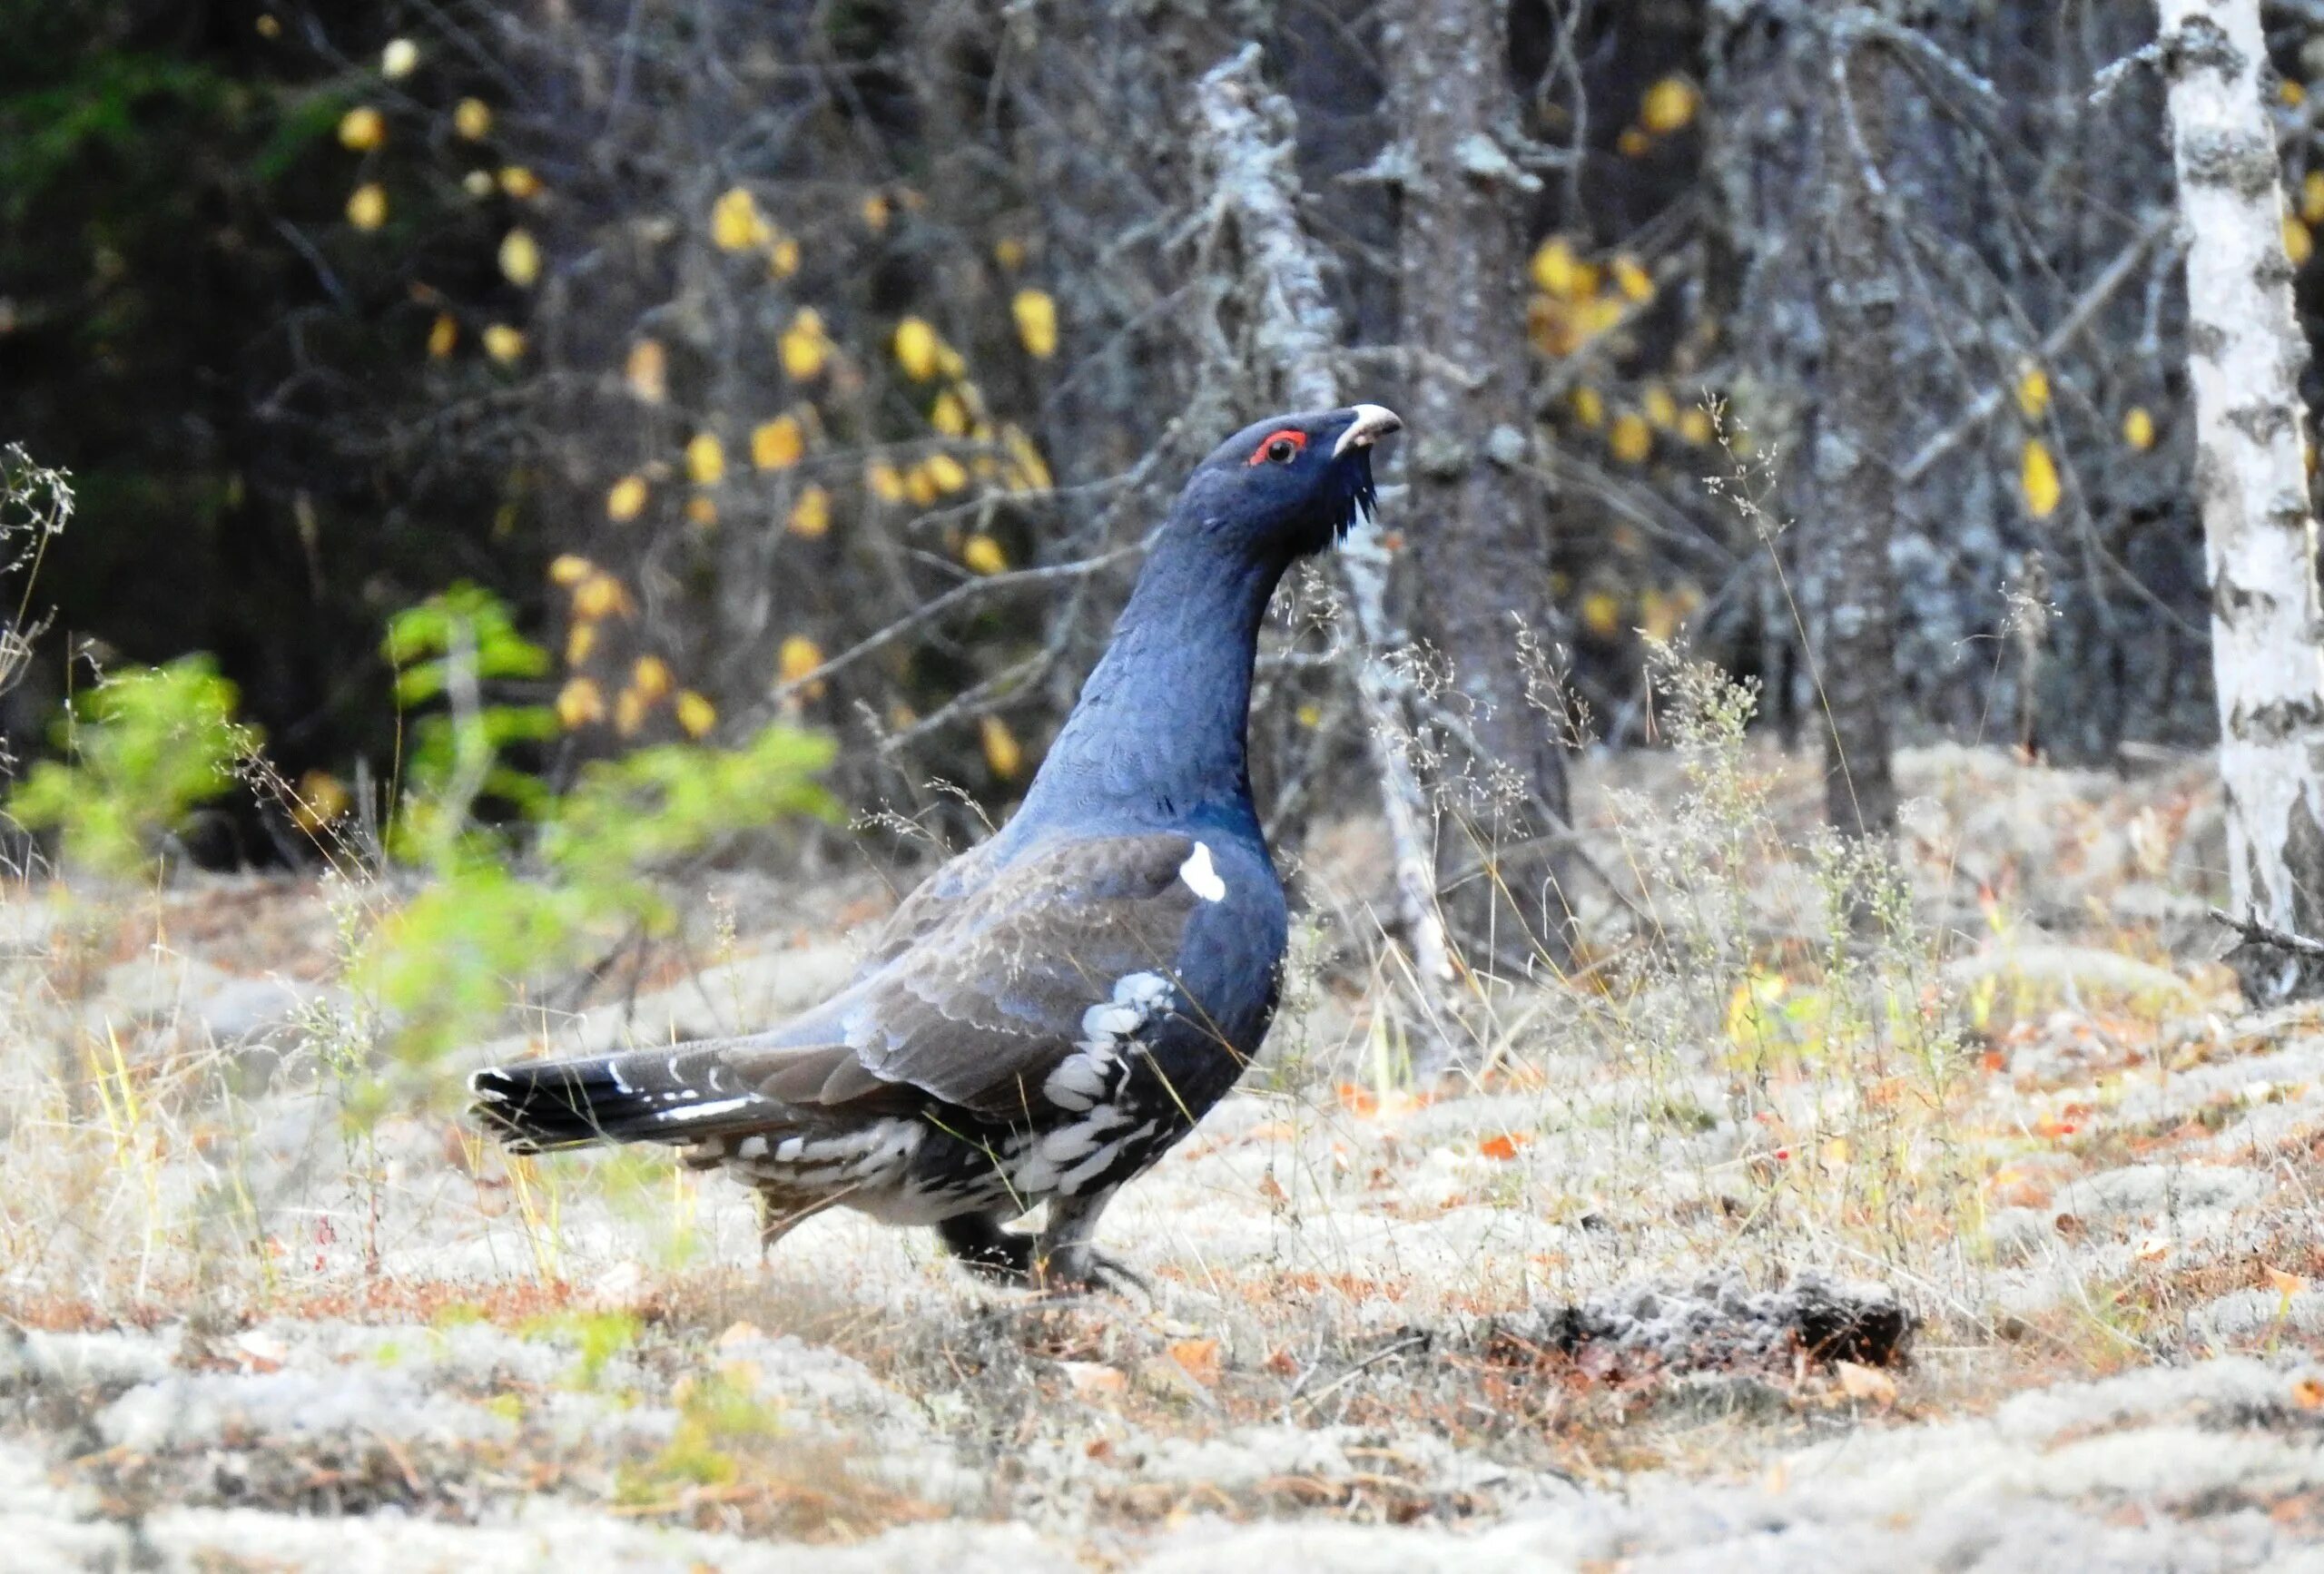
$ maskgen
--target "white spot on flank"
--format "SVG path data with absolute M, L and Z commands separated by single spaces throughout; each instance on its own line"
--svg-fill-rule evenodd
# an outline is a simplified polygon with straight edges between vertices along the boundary
M 1180 878 L 1205 901 L 1216 902 L 1224 900 L 1227 887 L 1214 867 L 1210 851 L 1206 843 L 1197 841 L 1193 852 L 1180 867 Z

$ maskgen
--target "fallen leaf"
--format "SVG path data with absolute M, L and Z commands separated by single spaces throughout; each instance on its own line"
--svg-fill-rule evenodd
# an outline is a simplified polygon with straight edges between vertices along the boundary
M 1521 1134 L 1509 1133 L 1485 1139 L 1480 1145 L 1480 1153 L 1486 1157 L 1503 1161 L 1514 1159 L 1520 1148 L 1531 1140 L 1531 1136 Z
M 1894 1378 L 1880 1370 L 1842 1359 L 1834 1365 L 1844 1392 L 1851 1399 L 1876 1403 L 1884 1407 L 1894 1404 L 1897 1396 L 1897 1388 Z
M 1084 1398 L 1126 1392 L 1128 1385 L 1128 1374 L 1118 1368 L 1100 1362 L 1064 1361 L 1060 1364 L 1076 1396 Z
M 1206 1387 L 1215 1386 L 1222 1373 L 1219 1342 L 1214 1338 L 1191 1338 L 1173 1342 L 1167 1348 L 1168 1355 L 1193 1379 Z

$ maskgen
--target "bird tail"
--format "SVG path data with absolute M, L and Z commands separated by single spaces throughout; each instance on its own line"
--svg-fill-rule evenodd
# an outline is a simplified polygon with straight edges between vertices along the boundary
M 471 1112 L 514 1153 L 531 1154 L 605 1143 L 651 1141 L 689 1145 L 737 1128 L 760 1127 L 781 1117 L 784 1107 L 741 1086 L 713 1049 L 690 1047 L 568 1059 L 524 1062 L 479 1069 L 470 1076 Z

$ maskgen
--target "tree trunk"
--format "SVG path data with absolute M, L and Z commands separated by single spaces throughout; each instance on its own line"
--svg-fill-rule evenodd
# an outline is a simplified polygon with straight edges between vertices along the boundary
M 1517 121 L 1507 66 L 1506 6 L 1498 0 L 1403 0 L 1384 53 L 1393 63 L 1394 111 L 1404 154 L 1399 259 L 1403 345 L 1412 359 L 1408 504 L 1422 631 L 1451 665 L 1452 699 L 1475 753 L 1478 814 L 1457 813 L 1440 837 L 1440 876 L 1447 880 L 1447 911 L 1478 959 L 1512 966 L 1561 957 L 1570 918 L 1551 869 L 1569 806 L 1558 720 L 1532 704 L 1541 666 L 1552 637 L 1547 522 L 1541 487 L 1512 467 L 1522 459 L 1527 358 L 1519 192 L 1536 183 L 1510 160 L 1499 134 Z
M 1901 89 L 1880 45 L 1843 26 L 1835 40 L 1841 54 L 1831 76 L 1838 101 L 1824 116 L 1823 190 L 1817 249 L 1828 386 L 1813 452 L 1818 516 L 1811 523 L 1818 688 L 1826 760 L 1827 822 L 1846 834 L 1886 837 L 1896 827 L 1896 794 L 1891 770 L 1889 717 L 1895 703 L 1896 577 L 1891 555 L 1898 504 L 1895 464 L 1899 418 L 1899 291 L 1883 220 L 1889 96 Z
M 2324 923 L 2324 674 L 2315 524 L 2307 482 L 2298 383 L 2307 356 L 2295 322 L 2275 143 L 2261 93 L 2266 62 L 2258 0 L 2162 0 L 2162 35 L 2171 73 L 2169 107 L 2188 253 L 2189 362 L 2196 405 L 2199 492 L 2212 595 L 2212 664 L 2221 723 L 2221 771 L 2225 794 L 2232 902 L 2239 914 L 2313 936 Z M 2270 1000 L 2317 989 L 2315 963 L 2290 955 L 2237 958 L 2248 993 Z

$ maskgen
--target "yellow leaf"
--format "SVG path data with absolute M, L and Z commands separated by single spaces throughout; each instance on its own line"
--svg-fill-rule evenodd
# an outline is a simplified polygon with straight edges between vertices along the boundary
M 2286 79 L 2280 82 L 2277 92 L 2280 103 L 2288 107 L 2296 108 L 2304 103 L 2306 89 L 2303 84 L 2294 80 Z
M 1014 780 L 1021 772 L 1023 761 L 1021 747 L 1005 723 L 996 716 L 987 715 L 980 721 L 980 739 L 987 763 L 994 775 L 1004 780 Z
M 1678 75 L 1661 77 L 1647 90 L 1640 102 L 1640 123 L 1647 131 L 1660 135 L 1679 131 L 1690 123 L 1697 112 L 1699 98 L 1691 84 Z
M 949 454 L 938 453 L 926 459 L 921 467 L 931 482 L 939 492 L 949 494 L 960 491 L 968 485 L 969 476 L 966 469 L 956 457 Z
M 586 558 L 572 554 L 562 554 L 553 560 L 548 570 L 548 576 L 552 583 L 564 586 L 576 585 L 588 577 L 595 570 L 594 565 Z
M 1582 599 L 1581 607 L 1581 622 L 1588 632 L 1601 639 L 1612 639 L 1620 633 L 1621 605 L 1620 598 L 1610 591 L 1600 589 L 1589 592 Z
M 606 713 L 603 692 L 593 680 L 586 677 L 576 677 L 568 681 L 559 692 L 555 707 L 559 722 L 569 731 L 604 720 Z
M 366 231 L 378 230 L 385 221 L 389 212 L 388 199 L 383 188 L 376 182 L 367 182 L 356 188 L 348 200 L 345 210 L 347 220 L 358 229 Z
M 680 694 L 675 703 L 675 715 L 680 726 L 690 738 L 699 739 L 706 735 L 715 724 L 716 713 L 712 702 L 697 692 L 688 690 Z
M 657 699 L 669 693 L 675 685 L 672 673 L 666 663 L 657 655 L 647 655 L 638 659 L 634 665 L 632 686 L 650 699 Z
M 342 145 L 352 151 L 366 152 L 378 148 L 385 141 L 386 123 L 379 111 L 369 106 L 359 106 L 347 112 L 339 123 L 337 135 Z
M 1649 457 L 1652 445 L 1652 433 L 1645 419 L 1634 411 L 1624 411 L 1614 419 L 1609 434 L 1609 448 L 1614 457 L 1621 462 L 1633 464 L 1641 462 Z
M 2050 383 L 2044 369 L 2029 360 L 2022 364 L 2014 389 L 2015 399 L 2022 414 L 2028 420 L 2038 420 L 2048 408 L 2051 398 Z
M 804 439 L 800 422 L 794 416 L 783 415 L 756 427 L 752 433 L 751 449 L 753 465 L 761 470 L 786 468 L 798 463 L 803 454 Z
M 684 457 L 689 476 L 697 486 L 714 486 L 724 478 L 725 461 L 722 441 L 714 434 L 706 431 L 696 434 L 686 446 Z
M 1300 703 L 1295 712 L 1295 718 L 1301 726 L 1311 729 L 1320 726 L 1323 717 L 1321 707 L 1313 702 Z
M 1029 353 L 1036 359 L 1046 359 L 1054 354 L 1058 344 L 1058 321 L 1054 300 L 1047 291 L 1028 288 L 1018 292 L 1012 300 L 1012 308 L 1020 339 Z
M 698 494 L 688 498 L 684 508 L 684 516 L 692 524 L 705 528 L 715 525 L 720 517 L 715 500 L 707 496 Z
M 821 538 L 829 532 L 831 513 L 829 494 L 822 486 L 809 485 L 801 491 L 788 516 L 787 528 L 793 534 L 808 539 Z
M 1709 412 L 1699 407 L 1690 407 L 1681 412 L 1678 425 L 1679 436 L 1689 445 L 1705 446 L 1713 441 L 1716 434 L 1714 423 Z
M 874 192 L 864 196 L 860 206 L 861 216 L 866 227 L 875 233 L 882 231 L 889 221 L 891 208 L 888 199 L 881 193 Z
M 798 684 L 822 664 L 823 656 L 819 645 L 812 639 L 803 635 L 794 634 L 786 637 L 781 644 L 778 653 L 778 680 L 786 685 Z M 821 684 L 810 688 L 810 698 L 821 693 Z
M 931 422 L 940 433 L 950 437 L 965 436 L 970 427 L 970 417 L 966 405 L 955 392 L 948 389 L 938 397 L 931 411 Z
M 667 391 L 667 358 L 664 348 L 655 339 L 638 339 L 630 349 L 625 367 L 625 379 L 631 394 L 642 402 L 657 405 L 665 399 Z
M 617 523 L 625 523 L 635 519 L 642 512 L 649 497 L 647 484 L 641 477 L 634 474 L 623 477 L 609 488 L 605 507 L 609 518 Z
M 487 105 L 477 98 L 468 97 L 462 99 L 455 108 L 454 124 L 458 136 L 470 141 L 481 140 L 490 133 L 493 114 Z
M 1005 270 L 1012 271 L 1020 267 L 1026 259 L 1027 248 L 1021 240 L 1005 237 L 994 242 L 993 252 L 996 261 Z
M 540 252 L 537 242 L 527 231 L 520 227 L 509 231 L 503 240 L 498 250 L 497 261 L 504 275 L 519 287 L 528 288 L 537 281 L 541 264 Z
M 2134 450 L 2144 451 L 2152 448 L 2156 438 L 2156 428 L 2153 418 L 2148 409 L 2141 406 L 2132 408 L 2124 415 L 2122 430 L 2125 443 Z
M 908 494 L 908 487 L 903 477 L 894 465 L 884 461 L 872 461 L 865 467 L 865 485 L 873 496 L 883 502 L 895 503 L 904 500 Z
M 616 698 L 615 715 L 615 731 L 621 735 L 627 736 L 636 733 L 645 718 L 651 702 L 635 689 L 625 689 Z
M 2047 446 L 2039 439 L 2029 439 L 2024 447 L 2021 463 L 2021 487 L 2028 512 L 2035 518 L 2045 518 L 2055 510 L 2063 496 L 2063 487 L 2058 467 Z
M 585 663 L 595 649 L 598 634 L 598 624 L 586 621 L 576 621 L 569 629 L 566 645 L 566 659 L 568 666 L 578 666 Z
M 1611 276 L 1620 293 L 1627 300 L 1635 303 L 1643 303 L 1652 300 L 1657 290 L 1651 275 L 1636 259 L 1627 254 L 1616 256 L 1610 265 Z
M 2301 190 L 2299 212 L 2301 218 L 2311 225 L 2324 221 L 2324 170 L 2310 170 L 2304 178 Z
M 973 573 L 987 575 L 998 574 L 1007 570 L 1008 562 L 1004 550 L 993 537 L 984 533 L 977 533 L 970 536 L 962 545 L 961 560 Z
M 538 195 L 543 186 L 536 173 L 527 166 L 510 165 L 502 168 L 497 173 L 497 184 L 504 193 L 516 200 L 527 201 Z
M 1644 156 L 1651 148 L 1651 139 L 1642 129 L 1634 126 L 1626 128 L 1617 137 L 1617 150 L 1623 157 L 1637 158 Z
M 775 240 L 768 249 L 769 270 L 771 277 L 777 280 L 787 279 L 797 271 L 801 261 L 800 243 L 794 239 L 785 236 Z
M 507 324 L 495 323 L 487 327 L 482 336 L 485 349 L 491 358 L 505 364 L 513 363 L 524 355 L 527 347 L 526 335 Z
M 1597 390 L 1587 386 L 1577 386 L 1570 394 L 1569 402 L 1577 422 L 1585 428 L 1595 430 L 1604 423 L 1605 412 L 1603 398 Z
M 825 364 L 831 345 L 821 316 L 811 308 L 798 311 L 778 340 L 779 356 L 786 375 L 795 381 L 805 381 L 819 375 Z
M 1027 434 L 1015 425 L 1005 425 L 1000 435 L 1013 468 L 1008 478 L 1011 486 L 1020 490 L 1047 491 L 1054 486 L 1051 474 L 1037 446 Z
M 1676 399 L 1662 384 L 1649 384 L 1642 399 L 1643 413 L 1650 425 L 1659 429 L 1669 430 L 1677 425 L 1680 414 Z
M 617 614 L 626 615 L 634 609 L 625 587 L 611 575 L 601 571 L 592 573 L 575 587 L 573 601 L 575 615 L 584 619 L 596 619 Z
M 900 366 L 913 381 L 924 381 L 935 376 L 940 369 L 941 339 L 931 324 L 917 316 L 910 316 L 899 322 L 893 335 L 893 350 Z
M 428 353 L 433 359 L 441 359 L 448 358 L 457 347 L 458 335 L 458 322 L 449 313 L 439 313 L 431 325 L 428 341 Z
M 2308 225 L 2296 216 L 2288 215 L 2284 218 L 2282 228 L 2284 250 L 2295 267 L 2304 266 L 2314 254 L 2314 240 Z
M 712 211 L 712 232 L 714 243 L 724 251 L 737 251 L 763 245 L 771 238 L 771 231 L 750 191 L 738 186 L 726 191 L 714 202 Z
M 906 497 L 916 506 L 925 507 L 938 500 L 939 493 L 935 479 L 923 463 L 913 467 L 904 475 Z
M 353 804 L 348 789 L 330 772 L 311 769 L 303 773 L 293 794 L 292 820 L 299 830 L 313 834 L 345 815 Z
M 418 46 L 409 39 L 399 37 L 390 41 L 383 49 L 381 67 L 382 74 L 389 80 L 397 80 L 409 74 L 419 64 L 419 54 Z
M 1531 271 L 1534 283 L 1548 295 L 1562 300 L 1571 300 L 1579 293 L 1580 273 L 1575 254 L 1571 243 L 1562 238 L 1555 237 L 1544 241 L 1532 257 Z

